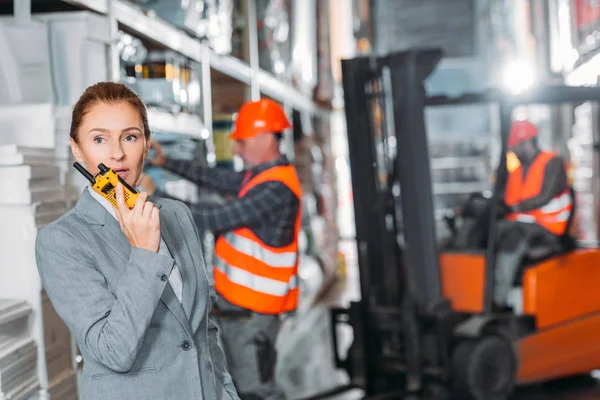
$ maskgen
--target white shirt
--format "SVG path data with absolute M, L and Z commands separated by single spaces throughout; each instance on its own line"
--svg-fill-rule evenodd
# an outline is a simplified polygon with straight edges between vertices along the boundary
M 182 290 L 183 286 L 182 277 L 179 269 L 176 262 L 173 267 L 169 278 L 169 282 L 175 292 L 176 296 L 180 303 L 182 302 Z M 93 190 L 88 187 L 86 188 L 90 193 L 114 218 L 118 220 L 116 214 L 115 210 L 111 203 L 99 194 Z M 171 258 L 173 258 L 161 235 L 161 242 L 160 242 L 158 254 L 165 255 Z

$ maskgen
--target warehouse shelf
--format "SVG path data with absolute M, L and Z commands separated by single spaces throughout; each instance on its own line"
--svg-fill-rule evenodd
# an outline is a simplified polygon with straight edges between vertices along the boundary
M 136 7 L 120 1 L 114 1 L 112 11 L 118 22 L 144 36 L 186 56 L 198 62 L 202 62 L 202 47 L 201 43 L 185 33 L 166 22 L 160 19 L 146 15 L 143 11 Z
M 161 44 L 197 62 L 208 61 L 211 67 L 250 86 L 254 78 L 261 92 L 285 104 L 301 111 L 308 112 L 325 118 L 330 114 L 326 109 L 318 107 L 309 96 L 279 80 L 271 74 L 263 70 L 258 70 L 255 75 L 249 64 L 233 57 L 219 54 L 210 49 L 205 51 L 203 43 L 181 30 L 158 18 L 149 15 L 136 6 L 120 0 L 61 0 L 67 3 L 103 14 L 112 14 L 118 22 L 146 38 Z
M 252 70 L 248 64 L 236 58 L 219 54 L 209 49 L 209 63 L 214 69 L 238 80 L 248 85 L 251 85 L 252 75 Z
M 490 185 L 483 182 L 450 182 L 446 183 L 433 183 L 433 191 L 435 195 L 444 194 L 464 194 L 477 192 L 481 192 L 489 189 Z
M 0 326 L 7 324 L 12 321 L 23 317 L 31 313 L 32 309 L 30 304 L 23 300 L 18 300 L 2 299 L 0 302 Z
M 108 0 L 63 0 L 63 2 L 68 3 L 73 5 L 91 10 L 103 14 L 107 14 L 109 9 Z
M 435 158 L 431 160 L 431 169 L 445 169 L 456 168 L 479 167 L 485 167 L 487 161 L 481 157 L 476 156 L 468 157 L 456 157 L 449 157 Z
M 147 110 L 148 116 L 148 120 L 151 131 L 177 134 L 189 136 L 198 139 L 208 139 L 209 137 L 208 133 L 205 133 L 205 127 L 199 116 L 182 113 L 174 114 L 158 109 L 149 106 Z

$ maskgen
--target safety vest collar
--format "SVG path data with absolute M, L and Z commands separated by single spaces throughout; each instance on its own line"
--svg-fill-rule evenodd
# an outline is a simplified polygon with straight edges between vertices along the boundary
M 254 187 L 262 183 L 269 181 L 279 181 L 283 183 L 300 199 L 302 194 L 301 186 L 294 165 L 277 165 L 263 171 L 251 177 L 247 181 L 242 187 L 238 195 L 240 198 L 246 195 L 247 192 Z
M 546 166 L 550 160 L 557 156 L 554 152 L 541 151 L 525 172 L 521 165 L 515 170 L 509 174 L 506 186 L 505 199 L 505 203 L 510 206 L 517 204 L 524 200 L 537 196 L 541 191 Z

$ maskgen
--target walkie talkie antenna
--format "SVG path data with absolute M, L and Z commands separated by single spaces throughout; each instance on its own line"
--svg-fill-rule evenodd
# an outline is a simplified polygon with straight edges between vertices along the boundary
M 94 184 L 95 182 L 94 176 L 88 171 L 79 163 L 78 162 L 74 162 L 73 167 L 79 171 L 84 177 L 90 181 L 90 183 Z
M 102 163 L 101 162 L 98 166 L 99 169 L 101 174 L 103 175 L 109 172 L 110 169 L 104 164 Z

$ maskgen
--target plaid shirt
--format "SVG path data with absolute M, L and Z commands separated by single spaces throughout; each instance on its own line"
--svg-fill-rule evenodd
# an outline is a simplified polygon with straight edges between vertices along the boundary
M 288 245 L 294 241 L 294 226 L 300 199 L 285 185 L 278 181 L 268 181 L 257 185 L 248 191 L 244 197 L 234 199 L 223 204 L 211 206 L 196 204 L 188 204 L 194 219 L 198 225 L 216 234 L 221 234 L 242 227 L 250 228 L 265 244 L 275 247 L 280 247 Z M 277 160 L 257 166 L 247 171 L 237 172 L 231 170 L 216 168 L 205 168 L 195 161 L 168 159 L 165 168 L 197 184 L 216 190 L 222 194 L 237 195 L 244 183 L 261 172 L 279 165 L 289 165 L 287 158 L 283 157 Z M 156 191 L 157 196 L 171 197 L 162 192 Z

